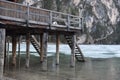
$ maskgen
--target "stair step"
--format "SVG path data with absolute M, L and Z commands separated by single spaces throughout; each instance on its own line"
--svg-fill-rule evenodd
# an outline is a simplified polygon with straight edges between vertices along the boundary
M 78 45 L 76 45 L 75 48 L 75 57 L 77 61 L 85 61 L 83 56 L 80 50 Z M 65 37 L 67 41 L 68 45 L 69 43 L 70 48 L 72 48 L 72 36 L 65 35 Z
M 40 55 L 40 45 L 37 44 L 39 43 L 35 41 L 37 41 L 35 37 L 33 36 L 31 36 L 30 40 L 34 48 L 35 48 L 39 55 Z
M 79 52 L 75 52 L 75 54 L 82 54 Z

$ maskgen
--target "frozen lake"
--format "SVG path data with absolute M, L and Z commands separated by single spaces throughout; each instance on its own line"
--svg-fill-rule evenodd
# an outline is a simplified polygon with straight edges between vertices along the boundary
M 79 45 L 85 57 L 98 58 L 107 58 L 116 57 L 120 57 L 120 45 Z M 60 52 L 66 54 L 70 55 L 71 51 L 68 45 L 64 44 L 60 44 Z M 50 53 L 54 54 L 56 50 L 56 48 L 55 44 L 53 44 L 49 43 L 48 45 L 48 49 L 47 47 L 48 51 L 49 54 L 47 55 L 52 55 Z M 25 43 L 21 43 L 21 51 L 25 51 L 26 49 Z M 36 51 L 32 45 L 31 44 L 30 47 L 30 51 L 32 52 L 37 52 Z M 37 54 L 33 53 L 32 53 L 30 53 L 35 55 L 38 56 L 40 56 L 36 53 Z M 12 48 L 10 43 L 10 50 L 11 52 L 11 48 Z

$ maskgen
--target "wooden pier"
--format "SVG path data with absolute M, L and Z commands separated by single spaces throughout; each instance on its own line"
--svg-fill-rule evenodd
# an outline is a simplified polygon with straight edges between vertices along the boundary
M 6 54 L 4 50 L 5 50 L 5 41 L 7 36 L 10 36 L 12 39 L 12 64 L 15 65 L 16 65 L 16 49 L 17 39 L 19 39 L 22 35 L 26 36 L 26 67 L 29 67 L 30 51 L 30 43 L 32 44 L 40 56 L 40 60 L 43 65 L 44 65 L 43 69 L 46 70 L 47 68 L 47 50 L 48 36 L 51 35 L 56 35 L 56 63 L 58 66 L 59 62 L 59 49 L 60 39 L 60 35 L 64 35 L 64 38 L 65 36 L 67 42 L 71 49 L 71 55 L 70 66 L 74 67 L 75 65 L 75 57 L 77 61 L 84 61 L 84 58 L 78 45 L 76 41 L 76 33 L 81 31 L 82 30 L 82 26 L 81 21 L 82 23 L 82 19 L 80 16 L 76 16 L 59 12 L 44 9 L 40 9 L 27 5 L 27 6 L 17 3 L 6 1 L 4 1 L 0 0 L 0 75 L 4 74 L 3 73 L 4 55 L 5 54 Z M 40 41 L 37 41 L 36 37 L 33 35 L 39 35 L 40 37 Z M 1 75 L 0 77 L 2 77 Z

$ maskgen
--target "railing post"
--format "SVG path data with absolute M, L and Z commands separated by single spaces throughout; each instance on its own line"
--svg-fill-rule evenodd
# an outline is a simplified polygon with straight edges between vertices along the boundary
M 82 26 L 82 19 L 79 15 L 79 27 L 81 30 Z
M 26 21 L 26 25 L 28 28 L 29 24 L 29 16 L 30 12 L 29 7 L 29 3 L 27 3 L 27 14 L 26 12 L 27 16 Z
M 84 19 L 80 18 L 81 22 L 80 21 L 81 25 L 81 28 L 84 33 L 84 31 L 83 20 Z
M 70 15 L 68 13 L 67 18 L 67 31 L 69 31 L 70 25 Z
M 51 30 L 52 22 L 52 14 L 53 16 L 52 11 L 50 11 L 49 19 L 50 17 L 49 22 L 49 27 Z
M 1 28 L 0 27 L 0 80 L 3 80 L 3 76 L 4 64 L 4 58 L 5 50 L 4 52 L 5 48 L 5 36 L 6 30 Z M 0 26 L 1 27 L 1 23 Z

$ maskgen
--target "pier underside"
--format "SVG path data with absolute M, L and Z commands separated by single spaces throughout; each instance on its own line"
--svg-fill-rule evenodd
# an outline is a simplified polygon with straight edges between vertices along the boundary
M 6 43 L 12 43 L 12 65 L 15 66 L 16 66 L 17 61 L 16 59 L 16 55 L 17 43 L 18 45 L 18 51 L 20 54 L 20 44 L 22 40 L 21 41 L 21 36 L 25 36 L 24 40 L 26 43 L 26 66 L 28 69 L 30 62 L 30 42 L 40 56 L 40 62 L 41 62 L 43 66 L 43 70 L 47 70 L 47 51 L 48 41 L 49 35 L 54 35 L 56 36 L 56 40 L 53 42 L 56 42 L 56 65 L 59 65 L 59 49 L 60 39 L 60 35 L 63 35 L 65 39 L 71 50 L 70 62 L 70 66 L 73 67 L 75 66 L 75 57 L 77 61 L 85 61 L 82 53 L 77 43 L 76 38 L 76 33 L 81 32 L 81 19 L 79 16 L 75 16 L 68 14 L 52 11 L 47 10 L 43 9 L 38 9 L 33 7 L 21 5 L 21 4 L 5 1 L 0 1 L 0 11 L 2 11 L 0 14 L 0 48 L 0 63 L 3 65 L 0 65 L 0 79 L 2 78 L 3 72 L 4 63 L 5 65 L 6 52 L 9 52 L 9 49 L 6 49 Z M 36 35 L 40 37 L 39 41 L 38 39 L 37 41 L 37 37 L 34 36 Z M 55 21 L 58 24 L 54 24 Z

